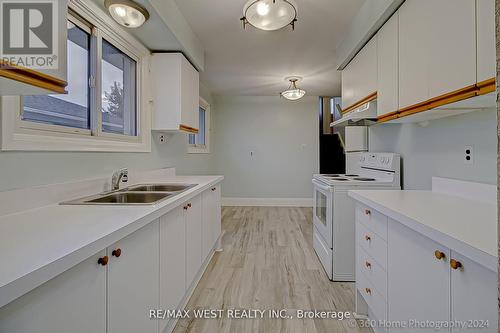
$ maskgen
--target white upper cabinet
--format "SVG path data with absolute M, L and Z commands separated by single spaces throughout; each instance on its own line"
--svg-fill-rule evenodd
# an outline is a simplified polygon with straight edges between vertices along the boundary
M 107 249 L 109 261 L 108 270 L 108 282 L 107 319 L 108 325 L 107 333 L 133 333 L 137 332 L 146 333 L 156 333 L 158 322 L 149 318 L 147 314 L 147 309 L 155 309 L 158 305 L 159 283 L 159 222 L 154 222 L 149 224 L 111 246 Z
M 477 23 L 477 83 L 496 77 L 496 62 L 495 57 L 496 53 L 495 46 L 496 48 L 495 35 L 495 0 L 477 0 L 477 11 L 476 15 Z
M 377 32 L 377 78 L 377 114 L 379 117 L 398 110 L 398 62 L 398 13 L 396 12 L 382 28 Z
M 375 93 L 377 89 L 377 38 L 372 38 L 359 52 L 342 72 L 342 108 L 345 109 L 357 103 L 373 93 Z
M 36 63 L 42 65 L 47 64 L 48 66 L 37 68 L 30 64 L 26 64 L 21 61 L 23 59 L 31 60 L 34 54 L 26 52 L 13 55 L 7 54 L 4 46 L 4 50 L 0 51 L 5 59 L 14 56 L 15 61 L 5 62 L 0 58 L 0 96 L 15 95 L 36 95 L 43 94 L 64 93 L 67 82 L 67 15 L 68 9 L 67 4 L 67 0 L 60 0 L 52 3 L 56 7 L 52 10 L 52 14 L 57 13 L 56 19 L 55 32 L 52 36 L 44 36 L 39 42 L 49 46 L 52 42 L 52 53 L 40 56 L 36 55 Z M 11 27 L 19 30 L 23 29 L 23 25 L 14 24 L 23 20 L 16 19 L 16 15 L 20 15 L 24 12 L 18 11 L 11 11 L 9 16 L 12 21 Z M 18 47 L 29 48 L 31 45 L 25 45 L 24 41 L 9 40 L 9 44 Z M 50 66 L 49 62 L 55 59 L 57 59 L 57 64 Z M 45 12 L 42 13 L 43 19 L 48 20 Z M 7 44 L 6 40 L 3 44 Z
M 432 2 L 432 9 L 430 13 L 429 36 L 428 45 L 424 48 L 428 53 L 428 82 L 430 98 L 440 96 L 476 84 L 476 34 L 475 11 L 475 0 L 441 0 Z M 419 2 L 423 0 L 409 0 L 415 2 Z
M 430 13 L 433 9 L 433 0 L 408 0 L 403 3 L 399 10 L 399 108 L 401 109 L 424 101 L 429 98 L 428 80 L 428 71 L 429 53 L 427 48 L 429 40 L 430 28 Z
M 152 128 L 153 130 L 197 132 L 199 127 L 199 73 L 181 53 L 155 53 L 152 57 L 151 70 L 153 97 L 153 113 Z

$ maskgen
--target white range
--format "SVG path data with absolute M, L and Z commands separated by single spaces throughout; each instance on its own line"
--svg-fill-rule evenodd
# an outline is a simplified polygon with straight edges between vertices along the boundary
M 348 196 L 348 191 L 356 189 L 372 189 L 389 190 L 400 189 L 400 155 L 392 153 L 367 153 L 359 154 L 359 174 L 318 174 L 313 176 L 314 195 L 313 218 L 314 225 L 313 238 L 314 248 L 330 280 L 335 281 L 355 281 L 355 207 L 353 199 Z

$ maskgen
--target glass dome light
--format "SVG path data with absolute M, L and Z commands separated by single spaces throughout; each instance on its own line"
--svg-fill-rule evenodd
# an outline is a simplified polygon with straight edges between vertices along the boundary
M 290 83 L 288 89 L 280 93 L 280 96 L 292 101 L 297 100 L 301 98 L 306 94 L 305 90 L 299 89 L 296 85 L 296 84 L 300 79 L 296 77 L 294 77 L 287 80 L 291 82 Z
M 131 0 L 105 0 L 105 6 L 108 10 L 112 18 L 119 24 L 128 28 L 137 28 L 141 26 L 148 20 L 150 16 L 148 11 L 142 6 L 135 2 Z
M 293 30 L 295 26 L 295 22 L 297 21 L 297 6 L 293 0 L 249 0 L 245 5 L 243 11 L 243 16 L 241 19 L 244 29 L 248 23 L 249 24 L 259 29 L 267 31 L 279 30 L 291 24 Z

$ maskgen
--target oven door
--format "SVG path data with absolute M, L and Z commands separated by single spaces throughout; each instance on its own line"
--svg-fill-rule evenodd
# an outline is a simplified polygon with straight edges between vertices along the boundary
M 332 232 L 333 216 L 333 188 L 323 184 L 313 179 L 314 191 L 313 222 L 316 229 L 320 234 L 330 249 L 334 248 L 333 247 L 333 236 Z

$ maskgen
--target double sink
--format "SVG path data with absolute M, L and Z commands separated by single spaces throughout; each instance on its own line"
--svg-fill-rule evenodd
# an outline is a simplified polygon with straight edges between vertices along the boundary
M 136 185 L 119 190 L 114 191 L 81 198 L 66 202 L 60 203 L 63 205 L 153 205 L 168 198 L 178 195 L 187 190 L 197 185 L 195 184 L 144 184 L 140 185 Z

